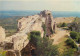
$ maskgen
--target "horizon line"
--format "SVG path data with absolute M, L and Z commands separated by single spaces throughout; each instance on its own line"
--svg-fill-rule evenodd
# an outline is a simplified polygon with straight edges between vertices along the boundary
M 42 10 L 0 10 L 1 11 L 44 11 Z M 80 12 L 80 11 L 68 11 L 71 12 Z M 63 12 L 68 12 L 66 11 L 60 11 Z M 48 10 L 51 11 L 55 11 L 53 10 Z

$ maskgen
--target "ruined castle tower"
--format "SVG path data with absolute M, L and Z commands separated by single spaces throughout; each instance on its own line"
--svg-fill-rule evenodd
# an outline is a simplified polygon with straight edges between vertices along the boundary
M 19 31 L 24 29 L 24 28 L 28 27 L 27 24 L 35 19 L 36 19 L 34 23 L 31 24 L 34 24 L 35 24 L 36 20 L 39 24 L 38 23 L 38 28 L 37 29 L 36 28 L 36 26 L 32 27 L 35 28 L 36 30 L 38 29 L 39 30 L 40 30 L 39 27 L 39 25 L 42 25 L 42 23 L 39 23 L 40 21 L 43 22 L 43 20 L 46 26 L 46 36 L 50 36 L 54 31 L 55 33 L 55 27 L 56 25 L 54 19 L 53 21 L 53 17 L 51 11 L 47 10 L 43 10 L 45 11 L 41 11 L 40 14 L 35 15 L 26 17 L 27 18 L 24 17 L 19 20 L 18 21 L 18 29 Z M 38 21 L 39 19 L 39 22 Z M 32 26 L 33 26 L 34 25 L 32 25 Z
M 1 41 L 5 40 L 5 29 L 3 29 L 0 25 L 0 42 L 3 42 Z
M 43 17 L 47 18 L 45 19 L 46 31 L 46 36 L 50 36 L 53 32 L 55 29 L 53 28 L 54 24 L 53 17 L 51 13 L 51 11 L 47 10 L 43 10 L 45 11 L 41 11 L 41 13 L 40 13 L 42 17 Z

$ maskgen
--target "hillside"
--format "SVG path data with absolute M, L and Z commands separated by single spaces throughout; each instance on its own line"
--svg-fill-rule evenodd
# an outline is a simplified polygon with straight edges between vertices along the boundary
M 10 56 L 10 55 L 15 55 L 16 54 L 17 55 L 25 56 L 26 55 L 30 56 L 30 55 L 34 55 L 34 54 L 39 55 L 38 53 L 40 52 L 42 52 L 40 55 L 42 54 L 43 55 L 45 56 L 47 54 L 45 53 L 46 51 L 50 53 L 51 51 L 50 52 L 46 50 L 53 50 L 53 49 L 50 49 L 50 48 L 54 48 L 55 50 L 54 51 L 56 50 L 57 52 L 56 54 L 53 55 L 63 55 L 64 53 L 60 53 L 58 54 L 58 52 L 61 52 L 62 49 L 62 52 L 65 52 L 65 50 L 72 52 L 70 50 L 67 50 L 67 48 L 71 48 L 72 51 L 72 48 L 74 48 L 73 50 L 76 50 L 77 51 L 75 47 L 73 47 L 73 46 L 76 46 L 76 44 L 73 43 L 69 43 L 72 44 L 73 46 L 69 46 L 69 45 L 67 45 L 66 41 L 69 39 L 69 34 L 70 32 L 69 32 L 70 30 L 69 31 L 61 27 L 61 28 L 59 28 L 57 27 L 57 24 L 59 24 L 59 23 L 72 23 L 74 21 L 75 17 L 58 17 L 58 18 L 56 18 L 55 19 L 53 18 L 51 11 L 45 10 L 40 12 L 40 14 L 37 14 L 37 15 L 27 16 L 27 17 L 22 17 L 23 18 L 13 17 L 13 18 L 0 19 L 0 23 L 2 27 L 5 28 L 6 31 L 6 34 L 7 36 L 5 37 L 5 36 L 1 37 L 3 40 L 2 43 L 0 43 L 1 47 L 3 47 L 5 50 L 7 50 L 7 54 L 6 55 Z M 39 49 L 42 48 L 43 50 L 39 50 L 38 53 L 34 53 L 32 52 L 32 50 L 36 50 L 34 52 L 37 51 L 38 49 L 35 48 L 39 48 Z M 53 47 L 53 46 L 55 46 L 55 45 L 58 46 L 59 45 L 60 47 L 56 49 L 56 48 Z M 21 54 L 17 54 L 17 52 L 15 50 L 18 50 L 19 53 L 21 53 Z M 71 55 L 74 55 L 75 53 L 71 54 Z M 1 32 L 2 33 L 1 36 L 2 34 L 5 33 L 4 31 L 3 33 Z M 53 54 L 53 51 L 52 51 L 52 54 L 51 55 Z M 38 42 L 35 42 L 35 41 L 38 41 Z M 11 52 L 12 54 L 9 54 Z M 39 36 L 37 36 L 38 34 Z M 3 37 L 5 38 L 3 39 Z M 64 41 L 62 39 L 64 39 Z M 46 44 L 48 44 L 47 46 Z M 4 45 L 5 47 L 3 47 Z M 44 47 L 44 49 L 42 47 Z M 45 48 L 45 47 L 47 47 L 47 48 Z M 44 54 L 42 54 L 42 53 L 44 53 Z M 38 38 L 38 39 L 35 39 Z M 49 43 L 46 43 L 49 42 Z M 61 44 L 61 45 L 58 44 Z M 49 47 L 52 46 L 52 47 Z M 60 50 L 57 50 L 60 49 Z M 17 30 L 19 30 L 17 31 Z M 31 35 L 31 34 L 33 34 Z M 46 41 L 46 40 L 48 40 Z M 53 41 L 53 40 L 55 40 Z M 41 41 L 39 42 L 39 41 Z M 4 43 L 4 42 L 6 42 Z M 41 43 L 41 42 L 43 42 Z M 36 45 L 38 45 L 36 46 Z M 40 46 L 40 45 L 42 45 Z M 44 49 L 46 49 L 44 50 Z M 64 49 L 66 49 L 64 50 Z M 45 51 L 43 52 L 43 51 Z M 75 52 L 73 51 L 73 52 Z M 56 53 L 54 52 L 54 53 Z M 66 27 L 67 27 L 67 26 Z M 66 38 L 67 37 L 67 38 Z M 39 39 L 40 38 L 40 39 Z M 72 41 L 73 42 L 73 41 Z M 63 42 L 63 43 L 62 42 Z M 62 44 L 61 43 L 62 43 Z M 45 45 L 46 45 L 46 46 Z M 66 45 L 66 46 L 65 45 Z M 65 48 L 64 48 L 65 47 Z M 48 49 L 49 48 L 49 49 Z M 32 52 L 32 53 L 31 52 Z M 33 54 L 32 54 L 33 53 Z M 69 53 L 68 53 L 69 54 Z
M 0 27 L 1 25 L 4 29 L 5 27 L 6 32 L 6 36 L 9 36 L 15 33 L 17 29 L 17 20 L 21 17 L 19 17 L 13 16 L 15 17 L 11 17 L 4 19 L 0 19 Z
M 58 18 L 54 18 L 54 19 L 57 24 L 62 23 L 66 22 L 64 23 L 70 23 L 74 21 L 75 19 L 75 17 L 56 17 Z

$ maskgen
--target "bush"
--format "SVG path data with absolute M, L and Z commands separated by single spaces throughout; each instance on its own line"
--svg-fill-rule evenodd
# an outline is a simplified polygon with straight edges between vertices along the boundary
M 64 51 L 62 56 L 74 56 L 76 50 L 72 48 L 68 48 L 70 49 Z
M 42 24 L 43 30 L 46 31 L 46 26 L 43 22 Z
M 73 38 L 76 42 L 80 43 L 80 33 L 79 32 L 71 31 L 70 34 L 71 38 Z
M 60 23 L 56 25 L 58 26 L 56 27 L 61 27 L 62 24 Z
M 41 37 L 41 33 L 38 31 L 34 31 L 30 32 L 30 34 L 28 38 L 29 38 L 30 42 L 34 44 L 36 46 L 38 41 Z
M 1 49 L 0 50 L 0 56 L 6 56 L 6 52 L 8 52 Z
M 68 25 L 65 23 L 61 23 L 56 26 L 58 27 L 66 27 Z
M 62 23 L 61 27 L 66 27 L 68 25 L 66 23 Z
M 77 50 L 77 46 L 75 42 L 71 39 L 67 39 L 66 41 L 67 45 L 68 45 L 72 48 L 76 48 Z
M 78 33 L 74 31 L 72 31 L 71 30 L 70 35 L 73 39 L 77 39 L 76 38 L 78 34 Z
M 48 37 L 44 37 L 43 39 L 37 42 L 37 46 L 36 50 L 37 56 L 55 56 L 59 55 L 58 46 L 52 45 L 53 41 L 54 40 L 50 40 Z
M 79 32 L 76 38 L 78 39 L 76 40 L 79 44 L 80 42 L 80 35 Z
M 43 22 L 42 25 L 42 27 L 44 31 L 44 37 L 46 34 L 46 26 Z

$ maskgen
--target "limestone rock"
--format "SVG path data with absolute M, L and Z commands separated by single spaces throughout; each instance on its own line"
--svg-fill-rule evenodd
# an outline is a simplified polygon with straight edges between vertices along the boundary
M 5 39 L 5 29 L 3 29 L 0 25 L 0 42 L 4 41 Z
M 55 25 L 56 25 L 54 20 L 53 19 L 53 15 L 52 17 L 51 11 L 47 10 L 42 11 L 40 12 L 42 13 L 35 15 L 24 17 L 22 17 L 22 18 L 18 20 L 18 26 L 17 24 L 18 28 L 18 32 L 11 36 L 5 38 L 5 31 L 1 26 L 0 29 L 0 37 L 1 39 L 0 40 L 3 41 L 4 44 L 2 45 L 4 46 L 3 49 L 9 51 L 7 54 L 9 56 L 11 56 L 10 52 L 11 54 L 12 52 L 13 56 L 20 56 L 20 54 L 19 54 L 21 50 L 27 46 L 29 42 L 28 36 L 28 32 L 29 34 L 30 32 L 35 30 L 36 31 L 40 31 L 41 33 L 41 37 L 43 37 L 44 33 L 44 31 L 42 25 L 44 23 L 46 27 L 46 36 L 51 36 L 53 30 L 54 32 L 55 30 Z M 17 51 L 17 52 L 15 51 L 16 49 Z M 16 54 L 18 53 L 19 55 Z

